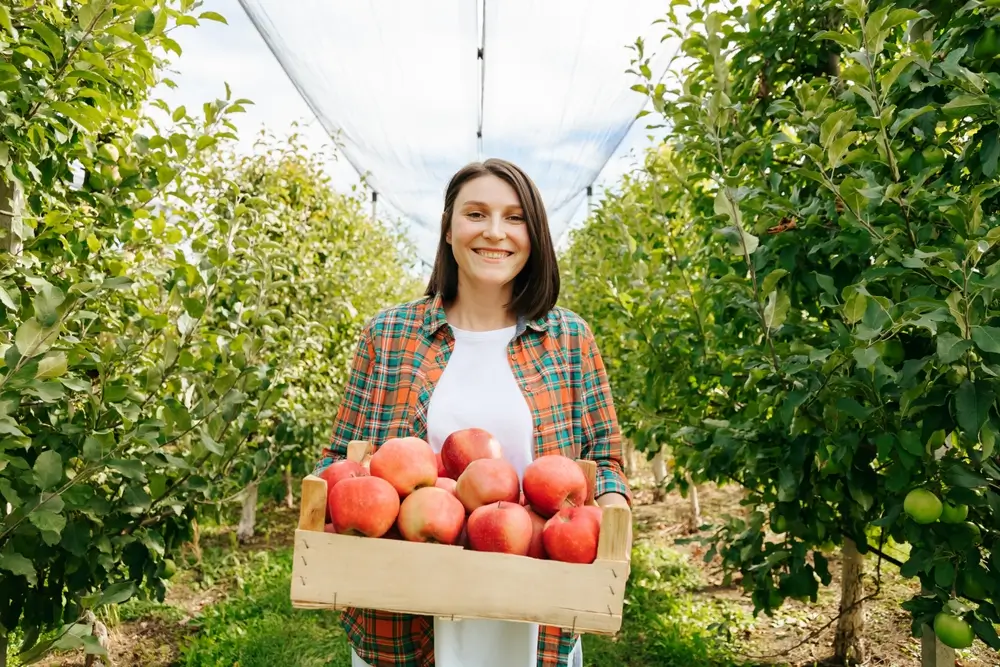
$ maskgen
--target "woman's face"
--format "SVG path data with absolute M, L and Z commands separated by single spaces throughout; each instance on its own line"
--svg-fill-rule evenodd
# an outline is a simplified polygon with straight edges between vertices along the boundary
M 446 237 L 452 248 L 462 281 L 482 287 L 502 287 L 511 283 L 527 262 L 531 249 L 527 224 L 517 193 L 508 183 L 493 175 L 485 175 L 471 180 L 462 186 L 455 201 L 450 229 Z

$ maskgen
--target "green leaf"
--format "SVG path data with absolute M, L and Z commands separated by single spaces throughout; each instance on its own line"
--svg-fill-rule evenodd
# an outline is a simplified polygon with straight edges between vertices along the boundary
M 63 479 L 63 460 L 57 452 L 50 450 L 41 453 L 37 458 L 33 467 L 36 483 L 39 488 L 45 490 L 55 486 Z
M 4 3 L 0 3 L 0 27 L 1 27 L 16 40 L 18 37 L 18 33 L 13 26 L 9 9 Z
M 844 319 L 850 324 L 857 322 L 864 316 L 867 308 L 867 296 L 863 293 L 859 291 L 853 291 L 846 301 L 843 307 Z
M 879 352 L 875 347 L 859 348 L 854 349 L 852 354 L 856 361 L 859 367 L 866 369 L 871 369 L 879 358 L 880 356 Z
M 49 349 L 58 336 L 58 326 L 45 328 L 33 317 L 25 321 L 19 326 L 15 335 L 15 345 L 23 357 L 29 358 L 43 353 Z
M 776 268 L 769 273 L 763 280 L 761 288 L 761 293 L 769 296 L 775 288 L 782 277 L 788 275 L 788 271 L 780 268 Z
M 985 386 L 978 386 L 966 379 L 959 387 L 955 397 L 956 416 L 959 425 L 972 440 L 978 440 L 979 430 L 986 420 L 995 398 L 995 394 Z
M 201 19 L 210 20 L 220 22 L 228 25 L 228 23 L 224 16 L 216 12 L 212 11 L 207 11 L 200 14 L 198 18 Z
M 42 531 L 55 532 L 58 536 L 66 525 L 66 519 L 62 514 L 42 509 L 31 512 L 28 516 L 29 521 Z
M 137 13 L 134 20 L 133 29 L 137 35 L 146 35 L 152 31 L 156 21 L 156 16 L 154 12 L 148 9 L 143 9 Z
M 135 583 L 131 581 L 126 581 L 113 584 L 104 589 L 96 606 L 116 604 L 120 604 L 126 601 L 134 595 L 136 591 Z
M 128 478 L 139 481 L 145 481 L 145 475 L 144 468 L 141 462 L 133 459 L 123 459 L 121 460 L 113 460 L 108 462 L 108 466 Z
M 39 21 L 27 21 L 26 24 L 29 27 L 42 38 L 57 64 L 62 59 L 64 52 L 62 41 L 51 28 Z
M 0 286 L 0 301 L 6 308 L 12 312 L 17 312 L 19 308 L 17 303 L 7 290 L 2 286 Z
M 770 330 L 774 330 L 780 327 L 784 322 L 790 307 L 790 300 L 788 294 L 781 290 L 771 291 L 767 298 L 767 302 L 764 309 L 764 316 L 765 326 Z
M 39 361 L 35 377 L 37 379 L 52 379 L 64 375 L 67 370 L 67 358 L 65 353 L 61 352 L 57 352 L 48 355 Z
M 956 97 L 942 107 L 942 111 L 946 116 L 953 117 L 957 117 L 972 114 L 978 110 L 988 108 L 990 100 L 987 96 L 978 96 L 963 94 Z
M 945 469 L 943 475 L 944 479 L 950 484 L 956 486 L 966 488 L 978 488 L 987 486 L 988 482 L 985 478 L 972 470 L 968 465 L 963 462 L 955 462 Z
M 950 333 L 946 332 L 937 336 L 936 343 L 937 355 L 942 363 L 947 365 L 952 363 L 959 359 L 965 351 L 972 346 L 972 342 L 958 337 Z
M 1000 353 L 1000 328 L 980 325 L 976 325 L 971 328 L 971 338 L 982 351 L 989 353 Z
M 36 572 L 32 562 L 20 554 L 11 552 L 0 554 L 0 568 L 8 571 L 18 576 L 24 576 L 32 586 L 37 585 L 37 581 Z

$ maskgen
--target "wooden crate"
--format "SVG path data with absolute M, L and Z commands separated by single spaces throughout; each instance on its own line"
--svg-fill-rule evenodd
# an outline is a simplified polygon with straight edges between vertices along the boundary
M 303 480 L 299 525 L 295 535 L 290 599 L 295 608 L 335 610 L 350 607 L 450 618 L 491 619 L 536 623 L 561 627 L 578 633 L 615 634 L 621 626 L 625 588 L 628 579 L 631 548 L 631 511 L 626 507 L 604 508 L 597 558 L 593 564 L 574 564 L 500 553 L 478 552 L 455 546 L 324 533 L 327 494 L 325 480 L 311 474 Z M 347 457 L 363 463 L 371 454 L 368 442 L 351 442 Z M 578 461 L 590 480 L 590 503 L 592 503 L 596 466 L 592 461 Z

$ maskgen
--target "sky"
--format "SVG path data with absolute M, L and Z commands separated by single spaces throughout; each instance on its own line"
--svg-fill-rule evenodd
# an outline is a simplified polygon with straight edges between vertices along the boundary
M 207 0 L 199 10 L 219 12 L 229 25 L 206 20 L 197 28 L 180 28 L 172 35 L 184 51 L 169 68 L 177 88 L 157 91 L 169 104 L 200 108 L 202 103 L 223 96 L 226 82 L 234 95 L 254 101 L 236 120 L 243 150 L 251 150 L 255 135 L 263 127 L 282 136 L 297 122 L 305 145 L 333 153 L 331 134 L 336 135 L 341 149 L 327 167 L 334 187 L 344 192 L 361 185 L 360 171 L 378 194 L 378 216 L 402 219 L 423 260 L 432 262 L 447 179 L 463 164 L 486 156 L 504 157 L 523 167 L 541 189 L 557 244 L 586 217 L 586 185 L 594 183 L 595 199 L 633 165 L 637 151 L 650 144 L 647 118 L 632 122 L 647 101 L 629 87 L 639 79 L 625 73 L 634 54 L 627 47 L 642 35 L 654 73 L 662 73 L 677 46 L 673 40 L 659 42 L 666 29 L 651 22 L 664 16 L 668 2 L 657 0 L 527 0 L 423 0 L 419 3 L 391 0 L 241 0 Z M 485 33 L 484 61 L 475 56 Z

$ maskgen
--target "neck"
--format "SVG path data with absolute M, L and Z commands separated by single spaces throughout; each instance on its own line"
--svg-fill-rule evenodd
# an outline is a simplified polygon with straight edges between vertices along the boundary
M 454 301 L 446 307 L 448 323 L 460 329 L 472 331 L 489 331 L 515 325 L 518 317 L 505 306 L 512 298 L 512 286 L 510 285 L 494 289 L 486 289 L 466 284 L 460 276 L 458 292 Z

